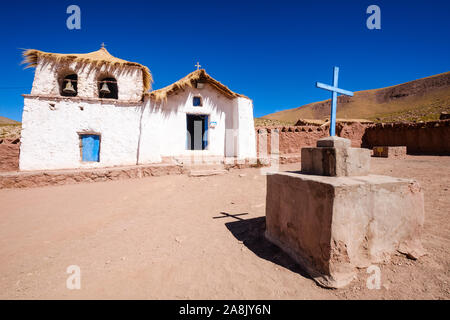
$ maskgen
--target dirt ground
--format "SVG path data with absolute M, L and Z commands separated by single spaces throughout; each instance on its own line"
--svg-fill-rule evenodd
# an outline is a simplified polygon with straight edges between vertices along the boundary
M 359 270 L 358 279 L 345 289 L 332 290 L 320 288 L 284 253 L 264 239 L 265 179 L 258 169 L 235 170 L 223 176 L 191 177 L 184 175 L 26 189 L 0 190 L 0 299 L 7 299 L 77 299 L 81 298 L 205 299 L 450 299 L 450 237 L 449 233 L 450 183 L 450 157 L 410 156 L 403 160 L 372 158 L 372 173 L 417 179 L 424 189 L 426 217 L 423 244 L 429 254 L 416 262 L 401 255 L 394 255 L 391 262 L 381 265 L 382 289 L 370 290 L 366 288 L 367 270 Z M 67 269 L 71 264 L 81 267 L 81 290 L 66 289 Z M 299 169 L 299 163 L 282 166 L 283 170 Z M 226 215 L 244 214 L 234 217 Z

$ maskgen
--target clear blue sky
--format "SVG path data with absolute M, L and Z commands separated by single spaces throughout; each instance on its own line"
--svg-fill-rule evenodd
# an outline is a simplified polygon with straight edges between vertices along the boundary
M 333 65 L 340 66 L 340 87 L 354 91 L 388 86 L 443 72 L 450 71 L 450 0 L 438 0 L 360 0 L 248 1 L 244 0 L 146 1 L 131 0 L 125 1 L 59 1 L 42 0 L 38 1 L 3 1 L 0 6 L 0 30 L 1 40 L 0 63 L 0 115 L 21 121 L 23 101 L 21 94 L 30 92 L 35 69 L 22 70 L 20 48 L 31 48 L 60 53 L 83 53 L 97 50 L 104 41 L 110 53 L 118 57 L 148 65 L 154 77 L 154 90 L 167 85 L 195 70 L 194 65 L 198 60 L 209 74 L 232 89 L 253 98 L 255 117 L 329 98 L 329 92 L 314 88 L 315 81 L 331 83 Z M 366 7 L 376 3 L 381 9 L 381 30 L 367 30 L 366 25 Z M 66 9 L 72 3 L 81 7 L 81 30 L 67 30 L 66 25 Z

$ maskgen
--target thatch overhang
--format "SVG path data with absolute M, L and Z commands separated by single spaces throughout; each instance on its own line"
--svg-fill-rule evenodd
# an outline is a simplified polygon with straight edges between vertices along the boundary
M 182 91 L 187 87 L 195 88 L 197 83 L 208 83 L 215 89 L 227 97 L 231 99 L 236 97 L 240 97 L 249 98 L 245 96 L 234 92 L 224 85 L 218 81 L 209 76 L 204 69 L 200 69 L 193 72 L 189 74 L 183 78 L 170 85 L 163 88 L 146 93 L 152 99 L 158 102 L 166 101 L 169 95 L 174 94 L 178 91 Z
M 40 58 L 46 58 L 63 62 L 72 62 L 89 63 L 97 65 L 109 65 L 121 68 L 129 66 L 130 67 L 137 67 L 141 69 L 143 74 L 144 93 L 149 92 L 153 79 L 150 70 L 145 66 L 135 62 L 130 62 L 113 56 L 103 47 L 100 49 L 93 52 L 82 54 L 64 54 L 43 52 L 43 51 L 32 49 L 24 50 L 23 55 L 24 59 L 22 63 L 26 64 L 26 68 L 36 67 Z

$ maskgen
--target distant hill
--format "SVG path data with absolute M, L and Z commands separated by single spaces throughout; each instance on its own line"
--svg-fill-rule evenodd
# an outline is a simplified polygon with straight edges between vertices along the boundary
M 14 139 L 20 138 L 21 130 L 21 123 L 17 121 L 4 117 L 0 116 L 0 140 L 5 139 L 3 138 Z
M 0 116 L 0 125 L 20 125 L 21 123 L 17 121 L 4 117 Z
M 338 96 L 338 103 L 337 118 L 346 119 L 365 119 L 377 122 L 384 122 L 423 121 L 438 120 L 441 112 L 444 111 L 450 112 L 450 72 L 444 73 L 385 88 L 361 91 L 355 92 L 354 97 Z M 325 119 L 330 117 L 330 100 L 327 100 L 306 105 L 296 108 L 282 111 L 264 116 L 260 119 L 267 119 L 293 123 L 300 119 Z

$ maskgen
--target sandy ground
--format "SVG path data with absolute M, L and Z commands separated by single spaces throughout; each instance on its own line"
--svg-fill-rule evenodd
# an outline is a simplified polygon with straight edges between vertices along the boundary
M 0 299 L 45 298 L 79 299 L 84 298 L 209 299 L 450 299 L 449 213 L 450 203 L 450 157 L 408 156 L 406 160 L 372 159 L 372 173 L 415 178 L 421 183 L 425 193 L 426 222 L 423 243 L 429 254 L 416 262 L 399 255 L 393 256 L 392 261 L 381 266 L 382 286 L 380 290 L 368 290 L 365 285 L 368 275 L 365 270 L 360 270 L 358 279 L 345 289 L 331 290 L 320 288 L 284 253 L 264 239 L 265 179 L 258 169 L 235 170 L 226 175 L 205 177 L 169 176 L 120 181 L 14 190 L 0 190 Z M 81 269 L 81 290 L 67 290 L 66 285 L 68 265 L 78 265 Z M 286 170 L 299 169 L 299 163 L 281 167 Z M 245 214 L 236 217 L 222 215 Z

